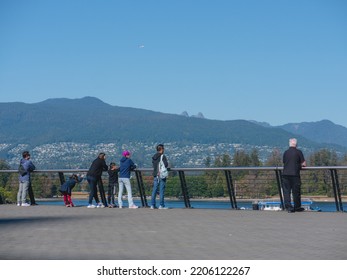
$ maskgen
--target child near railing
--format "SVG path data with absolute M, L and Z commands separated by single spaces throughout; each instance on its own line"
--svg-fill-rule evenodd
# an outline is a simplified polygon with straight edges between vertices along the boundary
M 70 180 L 66 181 L 63 185 L 62 184 L 59 191 L 61 192 L 64 198 L 64 203 L 66 207 L 74 207 L 71 196 L 72 189 L 74 188 L 76 184 L 81 182 L 83 179 L 84 175 L 79 176 L 78 174 L 74 174 L 68 179 Z

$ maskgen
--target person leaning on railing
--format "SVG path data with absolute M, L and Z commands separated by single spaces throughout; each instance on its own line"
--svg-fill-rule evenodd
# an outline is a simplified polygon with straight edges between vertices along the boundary
M 130 158 L 131 154 L 128 150 L 124 150 L 122 154 L 123 156 L 120 161 L 119 173 L 118 186 L 119 184 L 118 201 L 118 207 L 121 208 L 123 207 L 122 196 L 124 187 L 126 188 L 128 197 L 128 208 L 132 209 L 136 209 L 139 207 L 138 206 L 134 204 L 132 196 L 132 191 L 130 179 L 130 172 L 136 169 L 136 165 Z
M 22 158 L 20 162 L 19 169 L 19 189 L 17 195 L 17 206 L 30 206 L 30 204 L 26 202 L 26 197 L 31 184 L 31 178 L 30 173 L 35 170 L 35 166 L 34 165 L 30 159 L 30 154 L 27 150 L 22 153 Z
M 88 205 L 87 207 L 90 208 L 101 208 L 105 207 L 100 201 L 98 197 L 97 190 L 97 182 L 101 180 L 102 172 L 108 170 L 108 167 L 105 160 L 106 158 L 106 154 L 104 153 L 100 153 L 99 155 L 92 163 L 87 174 L 87 179 L 90 189 Z M 96 205 L 92 205 L 93 198 L 95 199 Z
M 168 166 L 168 162 L 166 157 L 164 154 L 164 146 L 163 144 L 159 144 L 156 148 L 156 154 L 152 157 L 153 173 L 153 187 L 151 199 L 151 204 L 150 209 L 156 209 L 156 198 L 158 191 L 159 193 L 159 208 L 157 209 L 169 209 L 165 206 L 164 195 L 165 197 L 166 180 L 166 176 L 161 176 L 160 171 L 160 163 L 164 165 L 164 166 L 166 170 Z
M 297 212 L 301 212 L 305 210 L 301 206 L 301 183 L 300 172 L 301 168 L 306 166 L 306 162 L 303 154 L 301 150 L 297 149 L 297 139 L 291 138 L 289 141 L 289 148 L 284 152 L 283 157 L 283 163 L 284 165 L 282 178 L 283 180 L 283 191 L 284 203 L 286 210 L 290 213 Z M 291 192 L 293 196 L 294 207 L 292 206 L 291 201 Z

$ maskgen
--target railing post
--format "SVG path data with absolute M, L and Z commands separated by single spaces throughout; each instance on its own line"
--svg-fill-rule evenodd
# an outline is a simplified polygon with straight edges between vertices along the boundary
M 180 179 L 182 192 L 184 200 L 185 206 L 187 208 L 192 208 L 190 202 L 189 196 L 188 194 L 188 190 L 185 177 L 184 171 L 179 171 L 179 177 Z
M 146 197 L 144 185 L 141 171 L 137 170 L 135 170 L 135 173 L 138 186 L 140 194 L 141 202 L 143 207 L 148 207 L 147 199 Z
M 336 206 L 336 210 L 339 211 L 343 212 L 343 206 L 342 201 L 341 194 L 338 177 L 337 170 L 335 169 L 330 169 L 331 176 L 333 188 L 335 201 Z
M 63 172 L 58 172 L 60 183 L 62 185 L 66 182 L 65 177 Z M 58 193 L 59 195 L 59 190 Z
M 281 170 L 277 169 L 275 170 L 277 183 L 279 196 L 280 198 L 282 211 L 283 210 L 285 209 L 284 204 L 282 189 L 282 174 Z
M 342 200 L 340 187 L 339 183 L 338 174 L 336 169 L 334 169 L 336 183 L 337 193 L 339 201 L 340 206 L 340 210 L 341 212 L 345 211 L 343 209 L 343 205 Z
M 228 191 L 229 196 L 232 209 L 237 209 L 237 204 L 236 200 L 234 187 L 233 184 L 232 175 L 230 170 L 225 170 L 226 179 Z

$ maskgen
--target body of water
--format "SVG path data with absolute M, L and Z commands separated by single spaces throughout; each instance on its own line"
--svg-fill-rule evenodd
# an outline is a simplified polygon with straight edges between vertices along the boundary
M 229 201 L 209 200 L 191 200 L 191 207 L 198 209 L 231 209 L 231 205 Z M 336 212 L 336 207 L 335 202 L 315 202 L 312 204 L 312 208 L 319 209 L 323 212 Z M 167 207 L 172 208 L 185 208 L 184 200 L 166 200 L 165 202 Z M 53 200 L 38 200 L 38 204 L 41 205 L 64 206 L 63 198 L 62 200 L 57 199 Z M 252 210 L 252 201 L 237 201 L 237 207 L 243 209 L 248 210 Z M 80 207 L 84 207 L 88 205 L 88 201 L 85 199 L 73 199 L 75 206 Z M 141 201 L 134 199 L 135 205 L 141 206 Z M 127 207 L 127 201 L 123 199 L 123 207 Z M 347 208 L 347 203 L 343 203 L 343 208 L 346 212 Z M 150 204 L 150 199 L 146 201 Z

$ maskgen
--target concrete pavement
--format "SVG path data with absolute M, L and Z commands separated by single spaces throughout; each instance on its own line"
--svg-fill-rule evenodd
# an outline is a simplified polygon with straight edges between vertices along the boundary
M 87 259 L 106 260 L 158 260 L 175 259 L 180 260 L 209 259 L 270 260 L 274 259 L 285 260 L 316 260 L 325 259 L 330 260 L 347 259 L 347 213 L 327 212 L 311 212 L 295 213 L 245 210 L 174 209 L 162 210 L 151 210 L 147 208 L 131 209 L 88 209 L 84 207 L 67 208 L 62 206 L 44 206 L 18 207 L 14 205 L 0 205 L 0 259 L 21 260 L 63 260 L 68 259 L 83 260 Z

